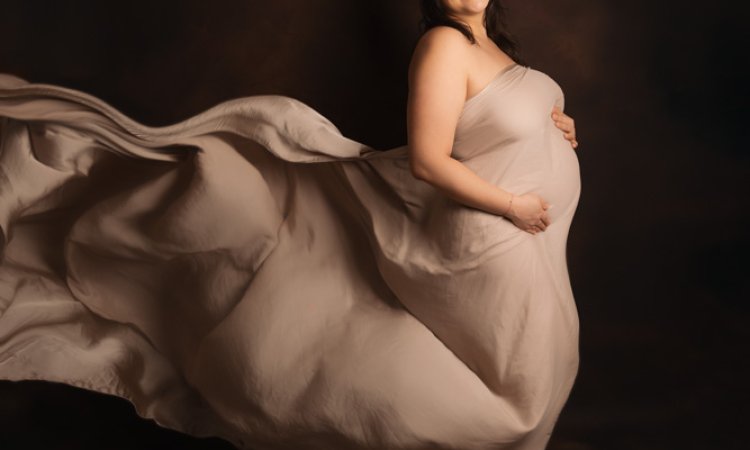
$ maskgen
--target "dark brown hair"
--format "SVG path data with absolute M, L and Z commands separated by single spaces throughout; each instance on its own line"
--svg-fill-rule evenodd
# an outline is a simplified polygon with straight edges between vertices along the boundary
M 506 9 L 500 0 L 489 0 L 485 13 L 484 21 L 488 36 L 498 47 L 516 62 L 523 65 L 527 65 L 520 54 L 519 45 L 513 36 L 506 29 Z M 475 37 L 467 25 L 451 16 L 445 9 L 441 0 L 420 0 L 422 17 L 420 21 L 420 35 L 433 27 L 442 25 L 454 28 L 461 32 L 472 44 L 476 43 Z

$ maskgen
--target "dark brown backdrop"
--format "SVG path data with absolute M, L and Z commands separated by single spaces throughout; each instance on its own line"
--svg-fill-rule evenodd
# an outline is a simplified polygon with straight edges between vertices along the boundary
M 745 107 L 750 107 L 744 64 L 746 58 L 748 13 L 723 0 L 695 8 L 677 0 L 612 2 L 589 0 L 543 0 L 532 2 L 511 1 L 511 22 L 531 66 L 555 77 L 566 93 L 566 111 L 577 120 L 583 192 L 569 240 L 570 269 L 581 321 L 581 370 L 550 446 L 550 450 L 746 449 L 740 432 L 748 417 L 744 410 L 746 395 L 749 285 L 747 257 L 750 253 L 746 185 L 750 178 Z M 348 0 L 228 0 L 72 1 L 0 0 L 0 69 L 33 81 L 61 84 L 97 95 L 143 123 L 156 126 L 181 120 L 223 100 L 246 95 L 276 93 L 298 97 L 331 119 L 345 135 L 384 150 L 405 143 L 406 68 L 416 36 L 417 0 L 352 1 Z M 137 417 L 125 401 L 60 385 L 39 382 L 0 383 L 0 448 L 88 449 L 231 448 L 219 439 L 198 440 L 163 430 Z

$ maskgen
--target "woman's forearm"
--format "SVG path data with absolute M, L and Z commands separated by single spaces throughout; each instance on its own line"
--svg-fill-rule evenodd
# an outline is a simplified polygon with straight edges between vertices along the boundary
M 429 166 L 420 166 L 411 172 L 415 177 L 431 184 L 451 198 L 465 205 L 498 215 L 503 215 L 508 212 L 512 194 L 483 179 L 461 162 L 449 156 L 431 159 Z

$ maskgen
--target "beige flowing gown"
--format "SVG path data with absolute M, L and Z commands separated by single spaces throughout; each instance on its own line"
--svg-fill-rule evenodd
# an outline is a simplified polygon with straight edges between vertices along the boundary
M 243 449 L 462 449 L 543 450 L 572 388 L 578 369 L 578 316 L 567 269 L 566 242 L 581 190 L 577 155 L 549 116 L 553 105 L 564 106 L 562 89 L 546 73 L 516 63 L 500 71 L 484 89 L 467 101 L 457 124 L 453 156 L 485 179 L 516 194 L 537 193 L 551 204 L 548 230 L 532 235 L 517 228 L 508 219 L 460 204 L 410 174 L 406 145 L 381 152 L 343 136 L 331 122 L 307 105 L 286 96 L 252 96 L 228 100 L 174 125 L 148 128 L 94 96 L 61 86 L 29 82 L 9 74 L 0 74 L 0 379 L 59 382 L 126 398 L 142 417 L 194 436 L 221 436 Z

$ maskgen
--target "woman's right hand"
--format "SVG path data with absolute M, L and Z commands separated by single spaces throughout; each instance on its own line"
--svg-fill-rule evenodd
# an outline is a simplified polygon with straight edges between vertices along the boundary
M 522 230 L 536 235 L 539 231 L 544 231 L 550 222 L 549 217 L 546 211 L 550 205 L 538 195 L 534 193 L 519 195 L 514 195 L 510 210 L 504 215 L 511 220 L 516 226 Z

